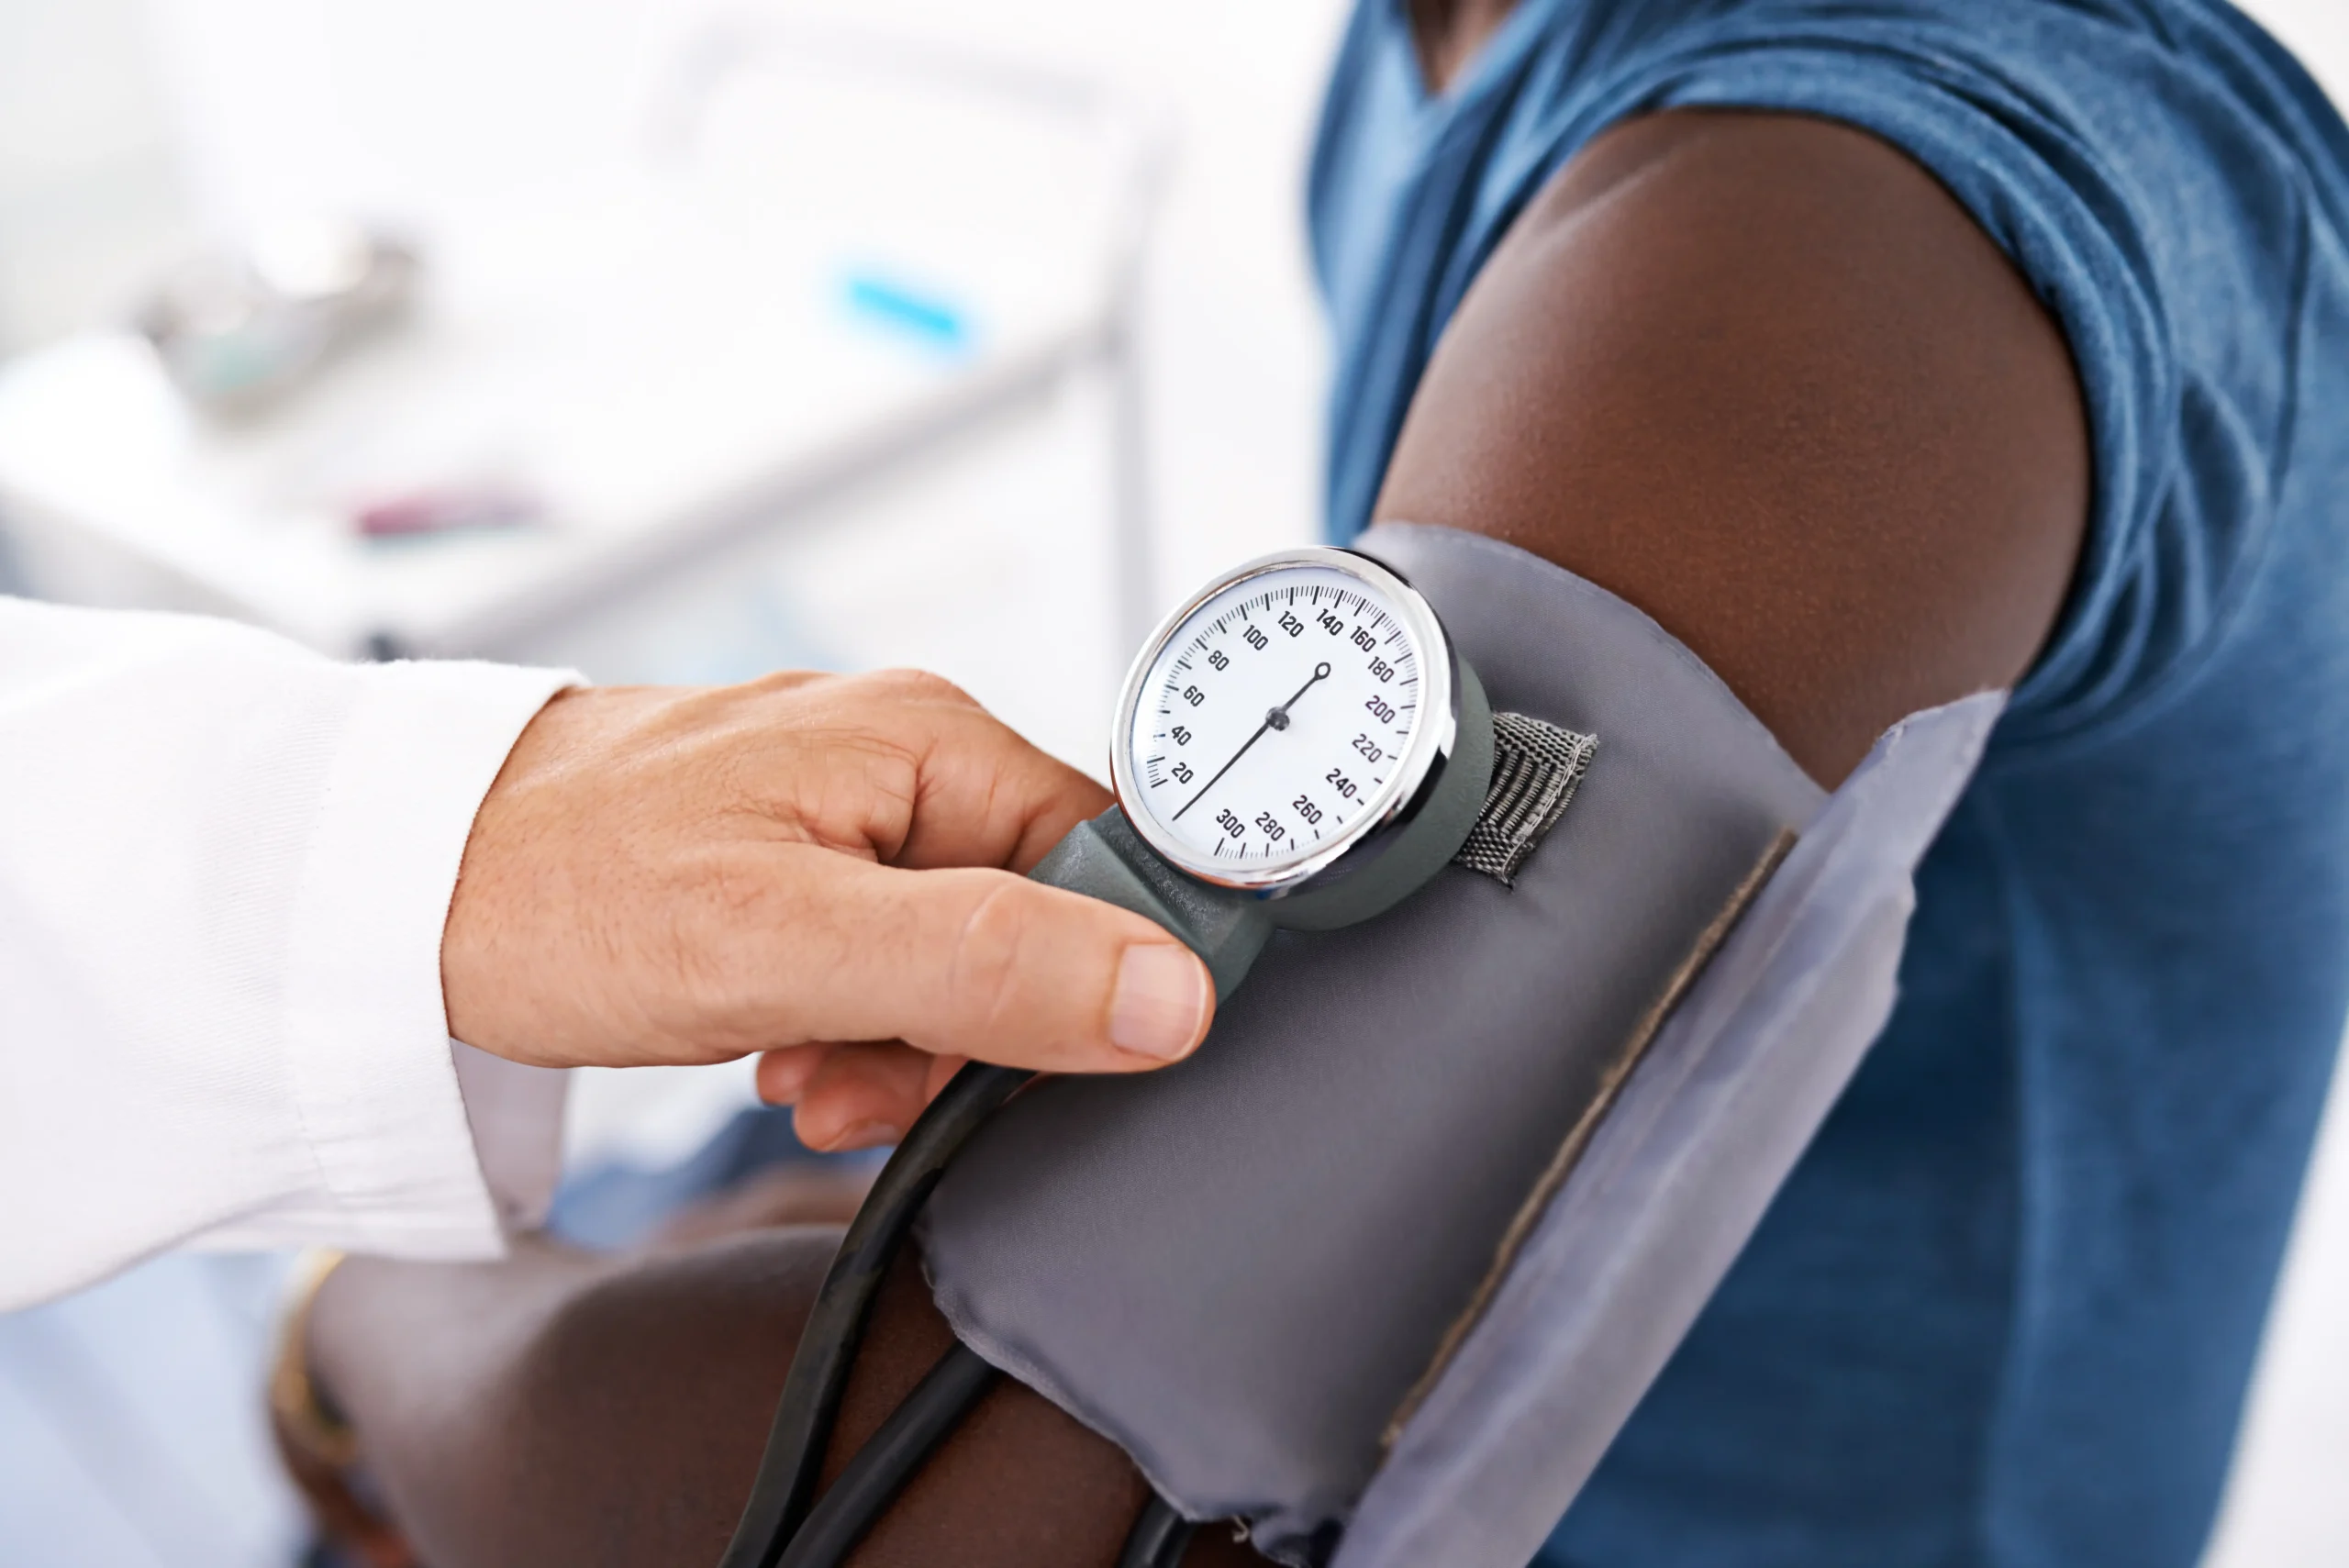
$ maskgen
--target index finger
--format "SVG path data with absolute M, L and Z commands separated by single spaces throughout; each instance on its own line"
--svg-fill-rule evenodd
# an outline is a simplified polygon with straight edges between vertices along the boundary
M 1113 803 L 1113 795 L 1097 781 L 1040 749 L 974 703 L 959 712 L 941 714 L 919 761 L 918 792 L 910 830 L 893 863 L 914 868 L 985 864 L 1026 873 L 1078 823 L 1098 815 Z
M 830 680 L 791 691 L 793 739 L 802 750 L 793 761 L 807 782 L 794 793 L 800 815 L 843 829 L 840 841 L 868 841 L 887 863 L 912 868 L 985 866 L 1024 871 L 1033 866 L 1071 828 L 1108 808 L 1112 797 L 1099 784 L 1030 743 L 947 680 L 920 671 L 895 670 Z

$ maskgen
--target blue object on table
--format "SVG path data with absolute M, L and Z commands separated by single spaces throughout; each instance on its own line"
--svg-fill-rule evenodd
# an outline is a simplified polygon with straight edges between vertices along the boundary
M 958 353 L 969 349 L 973 332 L 968 312 L 934 292 L 921 290 L 872 271 L 852 271 L 844 280 L 842 300 L 852 316 L 935 349 Z

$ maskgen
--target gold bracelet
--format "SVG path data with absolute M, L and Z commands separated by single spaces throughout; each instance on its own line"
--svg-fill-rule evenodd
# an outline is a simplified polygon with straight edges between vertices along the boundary
M 309 1458 L 338 1471 L 348 1468 L 358 1458 L 358 1432 L 321 1396 L 310 1368 L 307 1340 L 308 1323 L 320 1288 L 346 1258 L 339 1251 L 315 1250 L 303 1253 L 290 1274 L 278 1326 L 273 1362 L 268 1384 L 269 1406 L 289 1441 Z

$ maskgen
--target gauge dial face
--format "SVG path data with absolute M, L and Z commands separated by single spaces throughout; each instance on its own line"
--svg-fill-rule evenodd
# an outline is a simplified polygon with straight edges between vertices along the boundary
M 1365 572 L 1312 562 L 1272 565 L 1242 575 L 1208 595 L 1164 634 L 1131 688 L 1119 772 L 1121 799 L 1145 837 L 1177 863 L 1210 878 L 1260 885 L 1341 849 L 1381 820 L 1406 785 L 1426 710 L 1427 661 L 1442 651 L 1421 646 L 1433 617 L 1405 604 Z M 1435 689 L 1448 703 L 1448 681 Z

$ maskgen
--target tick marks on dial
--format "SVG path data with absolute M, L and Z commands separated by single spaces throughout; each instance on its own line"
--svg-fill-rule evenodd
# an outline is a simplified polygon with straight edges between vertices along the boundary
M 1176 821 L 1210 791 L 1266 732 L 1276 728 L 1286 729 L 1288 726 L 1288 710 L 1316 684 L 1329 677 L 1332 667 L 1326 662 L 1316 664 L 1312 676 L 1286 701 L 1269 711 L 1264 721 L 1240 749 L 1174 817 Z

